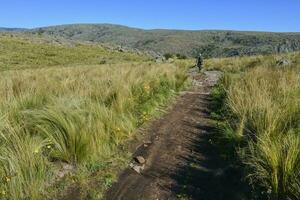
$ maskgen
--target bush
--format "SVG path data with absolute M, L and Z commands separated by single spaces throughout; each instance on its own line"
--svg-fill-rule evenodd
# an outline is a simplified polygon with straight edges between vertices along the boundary
M 177 53 L 176 56 L 178 59 L 187 59 L 187 57 L 188 56 L 184 55 Z
M 166 60 L 171 59 L 169 58 L 173 58 L 173 54 L 169 53 L 165 53 L 164 56 Z

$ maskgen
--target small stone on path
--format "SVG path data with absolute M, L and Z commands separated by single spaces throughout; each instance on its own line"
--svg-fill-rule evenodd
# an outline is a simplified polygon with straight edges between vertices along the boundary
M 145 158 L 141 156 L 138 156 L 134 158 L 135 161 L 140 164 L 144 164 L 146 162 Z
M 132 163 L 131 162 L 129 166 L 133 169 L 133 170 L 139 174 L 143 171 L 141 170 L 144 170 L 145 165 L 137 165 Z

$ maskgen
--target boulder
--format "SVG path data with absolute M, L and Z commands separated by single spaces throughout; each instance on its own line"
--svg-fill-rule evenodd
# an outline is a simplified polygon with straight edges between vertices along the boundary
M 175 60 L 172 58 L 170 58 L 166 61 L 169 63 L 173 63 Z
M 158 58 L 156 58 L 155 62 L 158 63 L 162 63 L 164 61 L 162 59 Z
M 289 60 L 285 59 L 281 59 L 276 62 L 277 66 L 286 66 L 291 64 L 291 62 Z

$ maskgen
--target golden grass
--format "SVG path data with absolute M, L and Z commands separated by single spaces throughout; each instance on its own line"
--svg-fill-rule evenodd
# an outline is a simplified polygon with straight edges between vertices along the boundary
M 30 69 L 14 71 L 3 71 L 0 76 L 0 173 L 4 181 L 0 182 L 0 191 L 1 199 L 43 199 L 43 195 L 47 195 L 46 191 L 51 190 L 53 181 L 57 178 L 56 169 L 61 162 L 69 163 L 77 169 L 74 173 L 81 177 L 83 172 L 88 176 L 96 171 L 99 166 L 120 163 L 126 156 L 126 152 L 118 151 L 119 145 L 132 138 L 136 129 L 155 113 L 155 109 L 164 104 L 180 90 L 184 87 L 187 78 L 185 74 L 186 66 L 184 62 L 176 64 L 153 64 L 149 63 L 137 64 L 103 65 L 57 68 Z M 103 173 L 99 179 L 103 179 L 107 174 Z
M 242 149 L 241 159 L 249 169 L 249 179 L 255 188 L 259 188 L 259 186 L 263 188 L 265 195 L 272 199 L 298 199 L 300 192 L 300 125 L 300 53 L 291 53 L 293 54 L 262 57 L 263 56 L 244 58 L 228 58 L 223 60 L 211 60 L 211 66 L 215 66 L 219 68 L 224 65 L 223 71 L 237 74 L 239 75 L 229 75 L 230 79 L 226 84 L 226 104 L 235 119 L 231 122 L 238 123 L 235 134 L 239 135 L 248 141 L 248 145 Z M 283 56 L 293 62 L 288 66 L 277 66 L 276 61 Z
M 29 68 L 43 68 L 51 66 L 62 66 L 91 65 L 136 62 L 141 62 L 150 60 L 150 58 L 146 56 L 133 53 L 119 52 L 110 50 L 100 45 L 66 41 L 62 41 L 62 39 L 29 37 L 25 35 L 11 35 L 5 34 L 0 36 L 0 70 L 22 69 Z
M 300 57 L 298 52 L 293 52 L 295 53 L 282 54 L 263 56 L 260 55 L 256 56 L 231 57 L 227 58 L 214 58 L 205 60 L 205 68 L 209 70 L 218 70 L 226 72 L 235 73 L 239 73 L 244 71 L 258 66 L 263 67 L 265 67 L 276 66 L 276 62 L 281 59 L 288 59 L 290 60 L 292 64 L 300 63 Z

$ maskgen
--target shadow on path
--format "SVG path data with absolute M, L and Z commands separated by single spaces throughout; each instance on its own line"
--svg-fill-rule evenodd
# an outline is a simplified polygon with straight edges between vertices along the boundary
M 154 121 L 150 124 L 149 129 L 145 131 L 145 135 L 151 136 L 151 143 L 145 146 L 143 144 L 139 146 L 133 156 L 142 156 L 147 160 L 143 170 L 140 174 L 129 168 L 124 171 L 119 177 L 119 179 L 107 193 L 106 200 L 169 200 L 173 199 L 196 200 L 240 200 L 247 199 L 245 195 L 248 191 L 247 185 L 242 181 L 242 175 L 239 168 L 225 161 L 221 156 L 222 154 L 217 146 L 213 144 L 213 138 L 216 132 L 213 120 L 210 119 L 210 110 L 211 100 L 209 94 L 212 85 L 216 83 L 217 79 L 217 73 L 211 72 L 202 75 L 192 73 L 191 76 L 196 84 L 192 90 L 186 92 L 179 97 L 175 105 L 169 110 L 165 116 L 160 119 Z
M 202 95 L 200 99 L 202 107 L 194 110 L 194 112 L 190 113 L 192 118 L 201 118 L 202 120 L 198 122 L 188 121 L 184 122 L 186 130 L 190 130 L 189 145 L 190 154 L 183 156 L 179 156 L 180 162 L 186 163 L 171 174 L 171 178 L 175 180 L 175 184 L 170 188 L 173 193 L 178 197 L 176 198 L 202 200 L 239 200 L 248 199 L 247 194 L 249 193 L 249 189 L 247 185 L 243 180 L 243 176 L 239 167 L 233 165 L 221 158 L 222 153 L 218 147 L 213 144 L 215 134 L 217 133 L 214 123 L 210 118 L 210 113 L 209 106 L 211 102 L 209 95 Z

